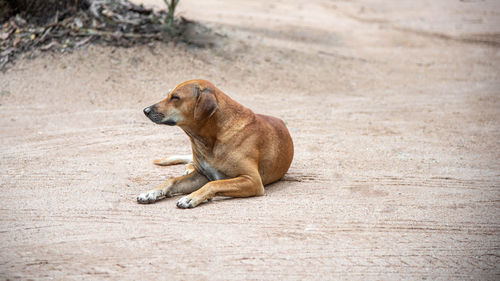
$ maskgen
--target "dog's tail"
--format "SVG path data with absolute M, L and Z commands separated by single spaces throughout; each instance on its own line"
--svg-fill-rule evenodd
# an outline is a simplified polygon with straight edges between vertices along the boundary
M 164 166 L 182 164 L 187 164 L 193 161 L 193 159 L 192 155 L 175 155 L 168 157 L 154 160 L 153 163 L 160 166 Z

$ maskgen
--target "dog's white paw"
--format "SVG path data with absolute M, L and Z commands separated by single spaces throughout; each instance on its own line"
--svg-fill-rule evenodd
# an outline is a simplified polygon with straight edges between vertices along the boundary
M 177 202 L 177 207 L 182 209 L 191 208 L 198 206 L 200 202 L 199 201 L 196 196 L 192 198 L 190 195 L 188 195 L 183 197 Z
M 186 168 L 183 174 L 183 175 L 187 175 L 195 171 L 195 169 L 193 168 Z
M 189 196 L 183 196 L 177 203 L 177 207 L 180 208 L 186 209 L 187 208 L 192 208 L 194 207 L 193 202 Z
M 161 190 L 153 190 L 143 193 L 141 193 L 137 198 L 137 202 L 142 204 L 146 204 L 153 203 L 159 199 L 163 196 L 163 194 Z

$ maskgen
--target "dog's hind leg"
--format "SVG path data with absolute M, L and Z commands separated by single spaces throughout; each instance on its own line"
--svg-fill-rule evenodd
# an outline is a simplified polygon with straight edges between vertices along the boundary
M 193 163 L 191 163 L 193 162 L 189 163 L 185 166 L 185 170 L 183 175 L 186 175 L 191 173 L 195 171 L 195 167 Z
M 182 164 L 187 164 L 192 163 L 193 159 L 192 155 L 175 155 L 168 157 L 154 160 L 153 163 L 160 166 L 164 166 Z

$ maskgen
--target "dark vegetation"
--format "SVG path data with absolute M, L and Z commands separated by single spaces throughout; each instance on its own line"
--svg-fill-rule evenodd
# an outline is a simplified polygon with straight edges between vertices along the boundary
M 141 5 L 136 5 L 126 0 L 0 0 L 0 19 L 2 23 L 0 33 L 0 70 L 5 70 L 7 65 L 20 56 L 27 54 L 32 57 L 43 51 L 69 52 L 92 42 L 116 46 L 127 47 L 137 44 L 147 44 L 154 40 L 165 42 L 169 41 L 182 42 L 197 46 L 211 46 L 216 35 L 212 34 L 211 30 L 199 24 L 181 17 L 177 18 L 173 16 L 179 0 L 165 1 L 169 10 L 154 11 L 146 8 Z

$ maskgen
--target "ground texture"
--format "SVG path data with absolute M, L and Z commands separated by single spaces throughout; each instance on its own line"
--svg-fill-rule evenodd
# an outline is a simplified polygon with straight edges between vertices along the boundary
M 176 279 L 275 279 L 292 280 L 315 279 L 474 279 L 500 279 L 500 6 L 497 1 L 359 1 L 192 1 L 180 1 L 180 15 L 205 23 L 225 36 L 211 50 L 159 43 L 125 49 L 91 46 L 70 54 L 45 53 L 34 59 L 18 60 L 11 69 L 0 75 L 0 279 L 113 279 L 117 280 Z M 180 129 L 152 124 L 142 113 L 143 108 L 158 101 L 177 83 L 194 78 L 208 79 L 239 102 L 259 113 L 277 116 L 286 121 L 295 143 L 295 160 L 283 181 L 268 186 L 264 197 L 245 199 L 219 199 L 188 210 L 176 209 L 176 197 L 150 205 L 138 205 L 134 199 L 140 193 L 183 171 L 183 166 L 159 167 L 152 164 L 154 158 L 190 152 L 188 139 Z M 160 7 L 161 1 L 150 1 L 145 4 Z

